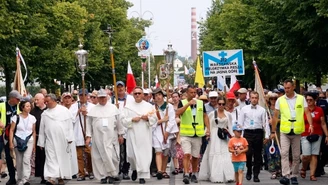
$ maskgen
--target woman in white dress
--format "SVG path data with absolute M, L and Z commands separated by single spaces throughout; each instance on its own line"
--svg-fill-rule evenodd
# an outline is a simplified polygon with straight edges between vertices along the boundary
M 210 121 L 211 133 L 211 137 L 206 149 L 203 158 L 200 168 L 199 177 L 200 180 L 209 180 L 216 183 L 230 182 L 234 182 L 234 171 L 233 166 L 231 162 L 231 155 L 228 149 L 228 136 L 224 139 L 218 138 L 218 128 L 222 128 L 232 134 L 232 117 L 230 113 L 224 110 L 226 102 L 225 97 L 218 97 L 218 109 L 209 113 L 208 116 Z M 217 111 L 217 114 L 214 113 Z M 217 119 L 214 118 L 217 116 Z

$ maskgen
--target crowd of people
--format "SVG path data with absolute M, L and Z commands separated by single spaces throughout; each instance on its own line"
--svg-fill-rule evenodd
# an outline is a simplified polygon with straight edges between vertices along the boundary
M 139 184 L 145 184 L 147 179 L 154 177 L 159 180 L 182 173 L 184 184 L 196 183 L 200 180 L 208 180 L 214 183 L 236 182 L 236 185 L 242 185 L 246 170 L 246 180 L 260 182 L 260 174 L 262 167 L 271 172 L 271 179 L 280 178 L 280 184 L 298 184 L 297 177 L 306 178 L 306 171 L 310 169 L 310 181 L 316 181 L 318 176 L 324 174 L 324 167 L 327 163 L 327 150 L 328 139 L 327 122 L 328 105 L 325 92 L 309 92 L 302 94 L 296 94 L 293 80 L 285 80 L 282 89 L 264 90 L 264 95 L 243 87 L 234 92 L 223 92 L 207 90 L 200 92 L 193 84 L 184 89 L 173 90 L 135 88 L 131 94 L 127 94 L 124 82 L 120 81 L 116 82 L 117 98 L 104 88 L 90 93 L 86 89 L 72 92 L 65 92 L 59 98 L 43 89 L 31 99 L 21 96 L 17 90 L 10 91 L 8 101 L 0 104 L 2 136 L 0 140 L 0 152 L 4 149 L 5 159 L 9 174 L 9 180 L 6 184 L 30 185 L 29 180 L 33 170 L 36 177 L 42 178 L 40 184 L 65 184 L 65 179 L 75 179 L 79 181 L 96 178 L 101 184 L 112 183 L 121 180 L 139 180 Z M 166 171 L 169 160 L 174 165 L 174 171 Z M 259 100 L 263 95 L 268 106 L 259 105 Z

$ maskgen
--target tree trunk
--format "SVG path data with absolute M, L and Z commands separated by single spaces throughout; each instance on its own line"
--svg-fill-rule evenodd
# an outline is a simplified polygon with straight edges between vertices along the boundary
M 12 80 L 12 74 L 13 74 L 11 70 L 8 67 L 6 63 L 4 63 L 4 70 L 5 78 L 6 92 L 7 100 L 9 100 L 8 96 L 11 90 L 12 90 L 11 86 Z
M 314 84 L 318 87 L 321 87 L 322 83 L 321 82 L 321 76 L 322 78 L 321 72 L 317 73 L 316 74 L 316 84 Z

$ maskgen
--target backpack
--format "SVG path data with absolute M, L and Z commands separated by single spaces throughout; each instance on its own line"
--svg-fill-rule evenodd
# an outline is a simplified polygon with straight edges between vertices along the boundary
M 7 140 L 8 142 L 10 133 L 11 124 L 8 124 L 5 129 L 5 133 L 4 136 L 5 140 Z M 16 122 L 16 126 L 14 130 L 14 136 L 15 134 L 17 129 L 17 125 L 18 125 L 20 120 L 20 116 L 18 115 L 16 115 L 17 119 Z

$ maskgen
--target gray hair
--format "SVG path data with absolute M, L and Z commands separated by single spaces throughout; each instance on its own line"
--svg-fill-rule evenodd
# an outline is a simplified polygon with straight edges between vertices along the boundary
M 46 97 L 48 97 L 52 100 L 56 102 L 57 100 L 57 98 L 55 94 L 51 93 L 49 94 L 47 94 Z

